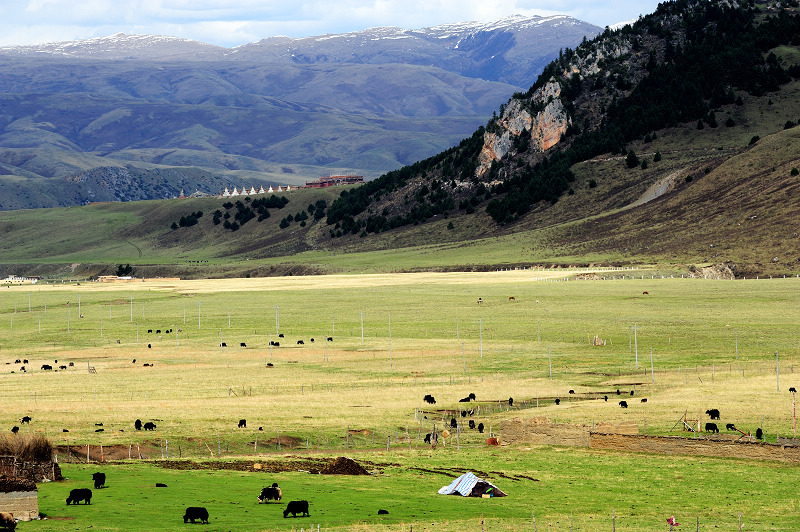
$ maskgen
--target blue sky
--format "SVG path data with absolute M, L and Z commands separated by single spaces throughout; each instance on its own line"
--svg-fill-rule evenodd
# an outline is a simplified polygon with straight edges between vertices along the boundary
M 0 0 L 0 46 L 20 45 L 101 37 L 116 33 L 170 35 L 230 47 L 278 35 L 300 37 L 355 31 L 378 26 L 395 26 L 412 29 L 463 21 L 493 21 L 513 14 L 532 15 L 566 14 L 603 27 L 654 11 L 659 2 L 654 0 L 457 0 L 141 0 Z

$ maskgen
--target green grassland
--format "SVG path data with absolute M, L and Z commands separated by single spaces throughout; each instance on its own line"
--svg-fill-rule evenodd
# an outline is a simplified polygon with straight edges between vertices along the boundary
M 723 419 L 749 432 L 762 426 L 769 440 L 792 434 L 792 397 L 785 390 L 798 384 L 796 335 L 800 282 L 796 277 L 737 281 L 666 278 L 645 270 L 597 271 L 597 280 L 581 280 L 587 272 L 515 270 L 498 272 L 328 276 L 101 285 L 97 283 L 13 286 L 0 291 L 0 425 L 10 427 L 26 414 L 34 419 L 20 431 L 46 434 L 58 448 L 67 482 L 40 485 L 40 511 L 57 519 L 26 525 L 32 528 L 171 529 L 177 525 L 186 505 L 208 506 L 214 529 L 247 530 L 286 529 L 279 506 L 256 506 L 258 489 L 278 480 L 288 500 L 304 498 L 312 502 L 312 517 L 296 524 L 346 530 L 476 530 L 481 524 L 492 530 L 533 530 L 532 512 L 542 529 L 608 530 L 613 510 L 621 530 L 654 530 L 675 513 L 683 523 L 735 528 L 740 510 L 749 527 L 760 530 L 790 530 L 799 514 L 791 489 L 797 466 L 747 460 L 665 457 L 534 446 L 484 447 L 485 435 L 468 429 L 435 450 L 422 443 L 422 436 L 466 406 L 458 400 L 473 391 L 477 396 L 475 419 L 500 438 L 503 419 L 545 416 L 556 422 L 582 423 L 634 421 L 647 434 L 684 435 L 673 425 L 686 413 L 697 420 L 707 408 L 720 408 Z M 344 478 L 295 472 L 274 473 L 206 470 L 175 471 L 159 468 L 168 446 L 169 459 L 291 461 L 297 458 L 347 456 L 370 463 L 371 477 Z M 466 469 L 484 473 L 511 496 L 487 501 L 436 496 L 435 491 Z M 147 460 L 100 466 L 75 463 L 88 444 L 111 450 L 140 449 Z M 109 489 L 97 490 L 91 507 L 65 507 L 68 489 L 88 486 L 88 476 L 100 467 L 109 474 Z M 618 388 L 636 391 L 627 410 L 600 398 Z M 136 432 L 132 425 L 136 418 L 157 423 L 155 432 Z M 40 364 L 66 365 L 74 366 L 54 372 L 39 370 Z M 22 373 L 14 360 L 28 358 L 28 372 Z M 437 397 L 436 406 L 423 403 L 425 393 Z M 389 509 L 389 518 L 377 519 L 377 508 Z M 168 491 L 155 491 L 155 481 L 169 484 Z M 77 449 L 72 457 L 65 456 L 65 444 Z M 240 418 L 247 418 L 247 429 L 236 428 Z M 590 345 L 596 334 L 606 345 Z M 777 351 L 781 375 L 775 375 Z

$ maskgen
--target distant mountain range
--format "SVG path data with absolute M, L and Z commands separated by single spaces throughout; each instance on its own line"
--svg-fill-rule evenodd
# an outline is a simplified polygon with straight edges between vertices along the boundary
M 171 197 L 190 184 L 211 193 L 226 185 L 282 183 L 299 184 L 322 175 L 344 171 L 360 173 L 369 178 L 427 157 L 457 143 L 481 125 L 514 93 L 528 88 L 559 51 L 599 34 L 601 28 L 567 17 L 514 17 L 491 23 L 460 23 L 416 30 L 375 28 L 353 33 L 302 38 L 275 37 L 230 49 L 173 37 L 120 34 L 82 41 L 0 48 L 0 209 L 70 205 L 100 198 L 121 200 Z M 85 188 L 87 181 L 95 184 L 90 196 Z M 131 182 L 143 188 L 132 191 Z

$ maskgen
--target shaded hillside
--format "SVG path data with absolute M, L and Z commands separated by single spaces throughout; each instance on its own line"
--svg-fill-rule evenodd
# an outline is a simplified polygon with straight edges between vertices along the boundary
M 793 2 L 746 3 L 690 2 L 685 0 L 662 3 L 655 13 L 615 32 L 608 30 L 593 40 L 561 53 L 527 92 L 516 94 L 487 125 L 459 146 L 408 167 L 387 174 L 332 205 L 328 219 L 333 235 L 366 235 L 426 221 L 435 216 L 482 208 L 500 225 L 517 223 L 533 210 L 558 202 L 565 194 L 574 193 L 575 165 L 603 154 L 621 154 L 630 168 L 649 165 L 627 147 L 637 139 L 649 144 L 661 129 L 689 122 L 698 128 L 734 127 L 737 123 L 716 118 L 724 106 L 743 105 L 745 95 L 758 96 L 777 91 L 800 74 L 800 69 L 791 56 L 781 60 L 772 50 L 780 46 L 800 44 L 800 20 Z

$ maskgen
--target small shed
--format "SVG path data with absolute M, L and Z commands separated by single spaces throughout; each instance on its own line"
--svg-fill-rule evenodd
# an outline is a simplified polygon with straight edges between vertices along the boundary
M 0 480 L 0 511 L 10 513 L 17 519 L 21 521 L 28 521 L 39 518 L 38 501 L 38 493 L 35 482 L 29 479 L 25 479 L 16 477 L 2 477 Z

